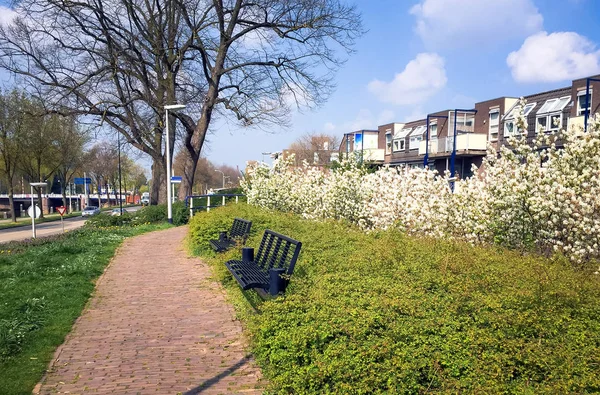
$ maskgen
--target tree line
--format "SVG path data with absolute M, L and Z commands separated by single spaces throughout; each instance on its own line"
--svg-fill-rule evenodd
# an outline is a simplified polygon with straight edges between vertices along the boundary
M 40 97 L 47 111 L 68 117 L 83 116 L 90 117 L 120 133 L 125 142 L 153 158 L 151 202 L 166 201 L 166 156 L 163 149 L 167 135 L 165 117 L 170 116 L 169 125 L 178 125 L 178 132 L 168 133 L 172 156 L 175 139 L 181 142 L 183 155 L 181 174 L 183 178 L 179 194 L 180 199 L 191 193 L 205 141 L 215 119 L 225 118 L 243 127 L 288 126 L 292 107 L 317 108 L 328 98 L 335 86 L 334 74 L 353 51 L 355 40 L 363 34 L 361 19 L 355 7 L 340 0 L 170 0 L 159 2 L 132 0 L 101 0 L 78 2 L 67 0 L 22 0 L 15 3 L 16 18 L 6 25 L 0 25 L 0 66 L 16 77 L 27 91 Z M 186 110 L 166 112 L 165 105 L 186 104 Z
M 0 92 L 0 175 L 8 193 L 11 219 L 16 222 L 14 197 L 19 179 L 28 182 L 49 182 L 49 188 L 55 181 L 59 186 L 63 201 L 63 205 L 67 208 L 67 186 L 73 182 L 76 176 L 82 177 L 84 172 L 91 177 L 98 190 L 109 185 L 118 187 L 118 148 L 114 142 L 104 141 L 92 145 L 92 130 L 88 128 L 74 116 L 64 116 L 47 112 L 44 105 L 39 98 L 18 90 Z M 121 172 L 123 180 L 123 190 L 137 190 L 147 182 L 143 169 L 132 160 L 125 152 L 121 154 Z M 33 188 L 41 202 L 42 188 Z

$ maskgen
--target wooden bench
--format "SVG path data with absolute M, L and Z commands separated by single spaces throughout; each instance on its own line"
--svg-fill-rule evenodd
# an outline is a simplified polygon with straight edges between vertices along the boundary
M 210 243 L 213 249 L 218 252 L 222 252 L 236 245 L 238 241 L 242 244 L 244 244 L 250 232 L 252 222 L 244 219 L 238 218 L 234 218 L 232 226 L 229 233 L 225 232 L 220 232 L 219 240 L 209 240 Z
M 285 291 L 290 277 L 293 273 L 296 262 L 301 249 L 302 243 L 288 237 L 267 229 L 264 234 L 255 258 L 253 248 L 242 248 L 242 260 L 231 260 L 226 262 L 225 265 L 240 285 L 243 290 L 255 288 L 261 290 L 267 291 L 273 296 Z

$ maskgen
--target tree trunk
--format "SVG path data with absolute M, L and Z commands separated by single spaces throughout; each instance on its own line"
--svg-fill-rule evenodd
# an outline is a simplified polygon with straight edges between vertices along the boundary
M 42 193 L 41 188 L 38 188 L 37 191 L 37 202 L 33 202 L 35 203 L 39 203 L 40 213 L 40 219 L 43 219 L 44 217 L 44 207 Z
M 61 192 L 62 196 L 62 206 L 64 207 L 68 207 L 67 204 L 67 200 L 66 189 L 63 185 Z M 62 184 L 61 185 L 62 187 Z
M 8 190 L 9 204 L 10 208 L 11 220 L 13 222 L 17 222 L 16 216 L 16 212 L 14 204 L 14 190 L 13 183 L 9 182 Z
M 167 202 L 166 193 L 166 189 L 167 185 L 166 180 L 166 163 L 164 157 L 154 158 L 152 169 L 152 179 L 150 195 L 150 204 L 153 205 L 165 203 Z
M 182 178 L 182 183 L 180 184 L 179 193 L 178 197 L 180 201 L 184 201 L 186 197 L 193 194 L 193 186 L 195 174 L 199 158 L 199 154 L 194 158 L 188 149 L 186 152 Z

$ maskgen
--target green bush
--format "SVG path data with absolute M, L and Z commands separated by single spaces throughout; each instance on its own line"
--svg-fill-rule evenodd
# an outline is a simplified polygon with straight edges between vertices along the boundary
M 120 226 L 128 225 L 132 223 L 133 217 L 130 213 L 124 213 L 119 216 L 114 216 L 103 213 L 103 214 L 98 215 L 91 217 L 86 221 L 85 226 L 88 227 L 103 228 L 107 227 Z
M 519 394 L 594 393 L 600 390 L 600 276 L 573 269 L 568 262 L 521 255 L 511 251 L 477 247 L 440 240 L 412 238 L 394 231 L 366 234 L 351 226 L 334 222 L 310 222 L 288 215 L 241 205 L 233 205 L 195 215 L 190 224 L 189 240 L 214 268 L 215 272 L 232 294 L 238 306 L 247 303 L 223 265 L 225 259 L 239 256 L 239 250 L 216 256 L 210 252 L 207 241 L 230 227 L 233 217 L 242 217 L 254 222 L 247 245 L 257 246 L 266 227 L 303 241 L 302 252 L 285 296 L 256 304 L 260 314 L 239 313 L 249 332 L 252 348 L 273 393 L 512 393 Z
M 165 203 L 160 205 L 156 205 L 146 206 L 137 211 L 135 217 L 135 223 L 153 223 L 162 222 L 167 220 L 167 207 Z
M 172 205 L 173 223 L 174 225 L 179 226 L 187 224 L 189 220 L 189 210 L 186 206 L 185 202 L 177 201 Z

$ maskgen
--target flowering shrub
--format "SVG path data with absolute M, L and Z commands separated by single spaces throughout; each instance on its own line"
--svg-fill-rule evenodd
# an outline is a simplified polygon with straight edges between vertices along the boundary
M 250 204 L 298 214 L 311 219 L 342 219 L 357 224 L 367 231 L 395 227 L 410 234 L 461 239 L 474 243 L 494 243 L 513 248 L 535 248 L 544 254 L 559 253 L 567 255 L 575 263 L 580 264 L 599 258 L 600 230 L 600 118 L 597 114 L 589 120 L 587 134 L 580 128 L 557 132 L 539 131 L 533 141 L 527 141 L 527 132 L 509 138 L 509 145 L 501 147 L 499 152 L 490 147 L 481 169 L 473 168 L 475 177 L 454 181 L 454 192 L 450 187 L 450 174 L 441 175 L 430 169 L 398 167 L 384 167 L 370 174 L 354 161 L 345 162 L 338 169 L 323 171 L 309 166 L 291 167 L 291 161 L 276 160 L 272 168 L 260 165 L 242 184 Z M 522 113 L 516 119 L 516 127 L 526 131 L 526 120 Z

